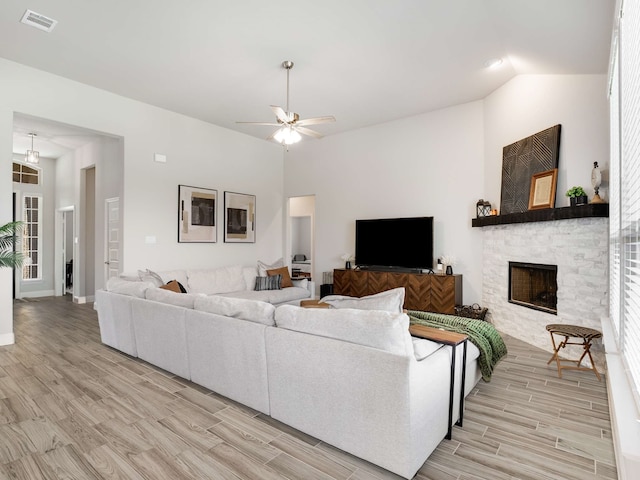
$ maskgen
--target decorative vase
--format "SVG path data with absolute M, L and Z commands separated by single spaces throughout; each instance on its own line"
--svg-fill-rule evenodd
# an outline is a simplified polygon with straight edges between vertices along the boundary
M 351 269 L 351 261 L 346 261 L 345 265 L 345 269 Z
M 446 274 L 448 275 L 452 275 L 453 273 L 452 267 L 451 265 L 447 265 L 446 268 Z

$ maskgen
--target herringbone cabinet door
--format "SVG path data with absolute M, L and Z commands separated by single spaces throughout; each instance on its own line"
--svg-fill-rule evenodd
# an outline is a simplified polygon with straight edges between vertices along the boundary
M 393 273 L 388 275 L 389 279 L 388 284 L 389 289 L 401 287 L 405 287 L 405 298 L 404 309 L 424 311 L 430 310 L 431 296 L 431 279 L 429 275 L 421 275 L 401 273 Z
M 431 306 L 435 312 L 438 312 L 450 314 L 454 314 L 455 298 L 455 278 L 452 276 L 448 276 L 432 275 L 431 302 Z

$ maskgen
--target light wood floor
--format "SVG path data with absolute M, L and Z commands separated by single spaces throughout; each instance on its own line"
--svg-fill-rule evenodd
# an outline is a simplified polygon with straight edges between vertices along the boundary
M 90 305 L 74 305 L 66 298 L 51 298 L 14 302 L 16 345 L 0 347 L 0 479 L 194 479 L 346 479 L 353 480 L 399 478 L 278 422 L 138 360 L 100 344 L 97 317 Z M 554 367 L 545 364 L 551 354 L 508 337 L 509 357 L 502 360 L 490 384 L 481 382 L 467 400 L 464 427 L 455 427 L 452 441 L 444 440 L 420 470 L 415 480 L 492 479 L 617 479 L 611 439 L 606 389 L 591 372 L 568 372 L 559 380 Z

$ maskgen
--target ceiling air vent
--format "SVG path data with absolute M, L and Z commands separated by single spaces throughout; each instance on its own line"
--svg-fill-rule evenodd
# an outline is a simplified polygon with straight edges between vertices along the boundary
M 20 22 L 47 32 L 51 32 L 58 22 L 55 20 L 30 10 L 26 10 Z

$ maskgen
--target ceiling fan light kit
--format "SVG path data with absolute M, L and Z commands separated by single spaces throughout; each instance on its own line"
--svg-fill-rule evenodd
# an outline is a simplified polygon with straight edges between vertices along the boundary
M 308 125 L 335 122 L 335 117 L 331 116 L 316 117 L 301 120 L 298 114 L 289 110 L 289 73 L 295 64 L 291 61 L 284 61 L 281 66 L 287 70 L 286 101 L 286 111 L 280 107 L 272 105 L 271 108 L 276 116 L 276 123 L 258 122 L 235 122 L 241 124 L 248 124 L 257 125 L 276 126 L 281 127 L 266 138 L 269 140 L 273 139 L 284 146 L 287 146 L 299 142 L 302 138 L 301 134 L 320 139 L 324 136 L 320 133 L 305 127 Z

